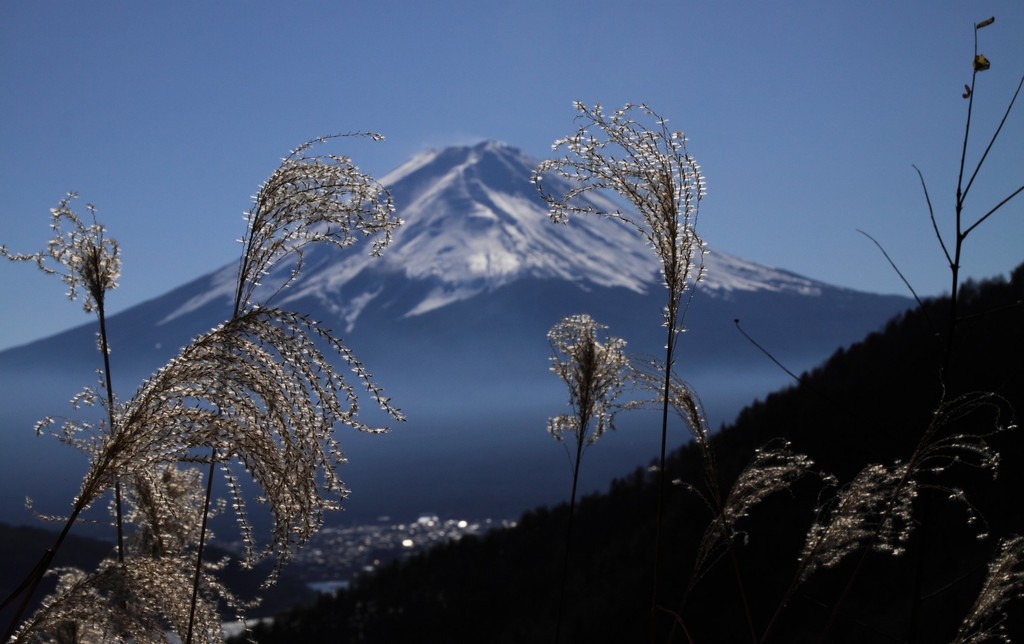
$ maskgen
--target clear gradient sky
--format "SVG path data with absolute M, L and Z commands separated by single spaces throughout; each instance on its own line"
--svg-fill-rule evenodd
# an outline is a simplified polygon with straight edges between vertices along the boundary
M 922 168 L 943 227 L 949 231 L 966 104 L 960 95 L 970 78 L 974 22 L 995 15 L 996 23 L 978 33 L 992 69 L 980 75 L 975 104 L 977 137 L 968 158 L 976 158 L 1024 72 L 1024 1 L 883 0 L 778 2 L 609 0 L 401 1 L 96 1 L 0 0 L 0 241 L 16 252 L 42 249 L 48 237 L 48 212 L 68 190 L 97 205 L 101 219 L 123 246 L 124 276 L 108 302 L 115 313 L 235 259 L 250 197 L 288 149 L 319 134 L 372 129 L 388 137 L 384 144 L 356 143 L 346 148 L 364 170 L 380 177 L 420 150 L 494 137 L 541 158 L 555 139 L 573 130 L 572 100 L 615 108 L 626 102 L 646 102 L 686 132 L 709 183 L 699 226 L 710 247 L 843 286 L 877 292 L 904 293 L 902 284 L 873 245 L 855 231 L 860 227 L 880 240 L 921 294 L 939 294 L 947 285 L 945 263 L 935 241 L 913 164 Z M 79 306 L 65 301 L 62 284 L 25 265 L 0 264 L 0 349 L 89 321 Z M 984 277 L 1007 272 L 1024 259 L 1024 195 L 970 239 L 964 263 L 967 276 Z M 968 216 L 976 216 L 1024 182 L 1024 97 L 973 190 Z

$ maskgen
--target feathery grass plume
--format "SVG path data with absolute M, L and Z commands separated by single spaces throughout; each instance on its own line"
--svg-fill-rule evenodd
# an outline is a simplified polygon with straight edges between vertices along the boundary
M 995 477 L 1000 456 L 985 440 L 994 434 L 1015 427 L 1001 422 L 1006 405 L 1002 397 L 989 393 L 973 393 L 945 402 L 933 414 L 932 420 L 909 461 L 886 465 L 872 464 L 861 470 L 853 480 L 838 493 L 824 519 L 814 523 L 809 530 L 800 558 L 799 581 L 803 581 L 821 567 L 830 568 L 861 547 L 897 556 L 902 555 L 914 527 L 913 503 L 923 489 L 936 489 L 947 493 L 948 499 L 966 505 L 969 524 L 976 523 L 980 519 L 960 488 L 943 481 L 941 477 L 953 466 L 960 465 L 990 472 Z M 944 430 L 987 408 L 993 415 L 991 432 L 955 432 L 943 434 Z M 988 536 L 982 528 L 977 537 Z
M 137 528 L 129 538 L 132 552 L 157 557 L 179 554 L 193 547 L 198 537 L 201 519 L 202 497 L 201 474 L 196 467 L 181 468 L 170 463 L 142 469 L 134 473 L 127 479 L 126 499 L 128 506 L 125 519 Z
M 146 590 L 140 596 L 159 612 L 165 628 L 181 636 L 189 630 L 194 564 L 205 507 L 201 473 L 196 468 L 165 465 L 149 468 L 126 479 L 129 507 L 127 518 L 137 529 L 129 536 L 129 551 L 133 556 L 133 573 L 146 588 L 155 588 L 157 592 Z M 226 559 L 218 562 L 204 561 L 200 577 L 200 591 L 197 598 L 195 625 L 205 641 L 221 641 L 219 602 L 232 609 L 240 621 L 244 619 L 244 611 L 256 605 L 258 601 L 244 603 L 217 579 L 215 574 L 227 564 Z
M 167 630 L 182 634 L 187 623 L 192 581 L 192 552 L 198 536 L 203 497 L 198 471 L 193 468 L 185 470 L 169 465 L 162 468 L 147 468 L 126 478 L 127 521 L 138 528 L 127 540 L 129 555 L 126 565 L 107 559 L 92 574 L 73 568 L 58 569 L 58 589 L 45 599 L 40 609 L 21 626 L 15 636 L 15 641 L 116 641 L 165 642 Z M 230 605 L 236 602 L 208 573 L 204 578 L 206 591 L 200 613 L 203 632 L 209 631 L 208 640 L 214 640 L 220 629 L 216 597 L 207 597 L 211 588 L 220 589 Z
M 51 228 L 54 234 L 45 251 L 31 254 L 12 253 L 4 246 L 0 246 L 0 255 L 14 261 L 31 261 L 47 274 L 57 275 L 68 287 L 67 297 L 74 302 L 84 289 L 83 309 L 91 314 L 103 305 L 106 291 L 116 288 L 121 266 L 119 247 L 115 239 L 107 237 L 105 227 L 96 221 L 95 208 L 91 203 L 86 206 L 93 223 L 85 223 L 69 206 L 78 195 L 72 192 L 59 202 L 58 206 L 51 210 Z
M 339 507 L 344 490 L 332 467 L 344 460 L 331 435 L 335 421 L 365 430 L 369 429 L 355 419 L 356 397 L 353 390 L 316 349 L 315 337 L 342 356 L 376 398 L 383 410 L 399 421 L 403 416 L 383 397 L 354 355 L 328 332 L 305 318 L 273 309 L 264 317 L 260 308 L 295 279 L 302 267 L 305 246 L 323 242 L 343 249 L 356 243 L 361 237 L 373 237 L 371 255 L 378 255 L 402 220 L 394 216 L 392 196 L 378 181 L 359 171 L 348 156 L 307 153 L 316 145 L 347 136 L 364 136 L 379 142 L 383 137 L 373 133 L 351 133 L 311 139 L 291 152 L 259 190 L 246 217 L 247 224 L 231 320 L 220 329 L 226 335 L 209 356 L 221 367 L 231 365 L 226 383 L 210 383 L 203 395 L 213 398 L 208 409 L 218 414 L 210 428 L 216 428 L 224 409 L 240 412 L 208 443 L 210 450 L 206 497 L 196 565 L 193 604 L 197 598 L 215 464 L 237 457 L 263 488 L 275 521 L 270 549 L 276 550 L 279 568 L 289 557 L 291 547 L 303 544 L 322 523 L 322 511 Z M 261 279 L 286 257 L 293 262 L 287 277 L 263 303 L 252 302 Z M 235 476 L 228 473 L 227 480 L 250 556 L 254 552 Z M 249 422 L 270 421 L 265 433 L 250 431 Z M 339 406 L 338 392 L 344 392 L 349 409 Z M 278 402 L 299 402 L 295 408 L 276 406 Z M 245 401 L 250 394 L 260 401 L 252 405 Z M 275 382 L 269 379 L 281 376 L 294 380 Z M 280 470 L 280 466 L 298 466 L 295 471 Z M 191 620 L 185 641 L 192 641 Z M 299 390 L 312 385 L 308 393 Z M 245 431 L 224 431 L 234 427 Z M 312 451 L 302 451 L 313 443 Z
M 677 373 L 666 374 L 664 365 L 652 358 L 636 361 L 635 376 L 640 385 L 656 394 L 653 403 L 660 407 L 666 404 L 682 420 L 701 456 L 703 468 L 702 473 L 707 489 L 707 494 L 694 486 L 687 486 L 694 492 L 715 512 L 722 506 L 722 499 L 717 464 L 706 417 L 702 402 L 692 386 Z M 668 382 L 668 390 L 661 390 L 662 384 Z
M 689 285 L 700 280 L 703 273 L 703 243 L 696 231 L 700 202 L 706 194 L 706 185 L 699 166 L 686 149 L 686 138 L 681 131 L 670 131 L 666 120 L 644 104 L 628 104 L 606 116 L 599 104 L 592 108 L 576 101 L 577 119 L 582 124 L 573 135 L 557 140 L 552 151 L 566 150 L 564 157 L 542 161 L 531 177 L 550 209 L 552 221 L 563 223 L 571 216 L 586 214 L 618 219 L 633 227 L 652 248 L 661 261 L 667 301 L 662 315 L 667 334 L 665 349 L 661 443 L 659 466 L 658 511 L 655 544 L 655 580 L 652 604 L 657 605 L 658 588 L 657 569 L 660 565 L 662 510 L 665 492 L 664 472 L 667 436 L 669 390 L 677 336 L 682 331 L 686 308 L 683 303 Z M 592 191 L 613 191 L 626 200 L 635 211 L 604 210 L 580 198 Z M 545 190 L 544 177 L 550 173 L 568 182 L 570 186 L 563 195 L 557 196 Z
M 387 428 L 368 426 L 357 419 L 358 401 L 357 388 L 338 372 L 317 342 L 332 348 L 384 410 L 397 420 L 403 419 L 358 360 L 326 330 L 304 316 L 273 308 L 256 308 L 193 340 L 179 355 L 149 379 L 123 408 L 121 429 L 110 437 L 96 460 L 113 469 L 131 471 L 169 461 L 196 458 L 190 450 L 199 446 L 216 449 L 216 460 L 224 466 L 237 459 L 258 485 L 273 517 L 272 537 L 268 547 L 283 565 L 292 550 L 306 542 L 321 525 L 324 511 L 337 509 L 347 492 L 335 469 L 345 460 L 334 434 L 334 424 L 344 424 L 361 431 L 379 433 Z M 251 562 L 257 557 L 248 530 L 243 530 Z M 244 523 L 244 508 L 237 503 L 233 505 Z M 106 467 L 93 466 L 100 473 Z
M 703 577 L 720 558 L 728 554 L 732 565 L 732 570 L 752 642 L 759 641 L 739 559 L 734 548 L 737 537 L 746 535 L 737 528 L 737 523 L 748 515 L 750 510 L 770 495 L 788 490 L 813 467 L 813 462 L 807 456 L 790 451 L 787 441 L 780 445 L 756 449 L 753 458 L 737 477 L 724 500 L 717 499 L 716 515 L 708 525 L 697 549 L 690 582 L 683 596 L 682 606 Z M 681 615 L 677 615 L 678 622 L 684 626 Z
M 189 619 L 188 607 L 192 593 L 191 557 L 163 557 L 133 556 L 125 564 L 109 559 L 101 563 L 96 571 L 89 574 L 75 568 L 63 568 L 52 571 L 58 574 L 58 586 L 55 592 L 44 599 L 41 607 L 19 627 L 10 642 L 54 641 L 87 642 L 169 642 L 168 633 L 184 633 Z M 217 590 L 204 585 L 204 600 L 197 611 L 195 631 L 203 642 L 223 642 L 220 614 L 217 609 L 216 596 L 223 588 L 209 575 L 204 581 L 217 585 Z
M 696 231 L 700 202 L 706 194 L 706 183 L 699 166 L 686 149 L 686 138 L 682 132 L 669 130 L 667 121 L 645 105 L 628 104 L 609 115 L 604 115 L 601 105 L 590 108 L 577 101 L 574 105 L 582 125 L 574 134 L 556 141 L 552 150 L 566 149 L 562 158 L 543 160 L 531 177 L 550 208 L 551 220 L 565 223 L 571 215 L 588 214 L 616 218 L 633 227 L 652 248 L 660 259 L 670 301 L 663 312 L 666 326 L 673 335 L 681 330 L 680 305 L 690 282 L 702 278 L 704 245 Z M 613 191 L 627 200 L 636 212 L 620 210 L 605 211 L 578 198 L 591 191 Z M 549 173 L 567 180 L 572 187 L 563 195 L 555 196 L 545 191 L 544 176 Z
M 195 552 L 202 517 L 204 497 L 198 469 L 166 465 L 145 468 L 125 478 L 126 522 L 137 527 L 126 539 L 128 555 L 125 563 L 107 559 L 92 574 L 69 567 L 58 571 L 58 590 L 44 600 L 42 607 L 20 627 L 14 641 L 100 641 L 166 642 L 168 632 L 184 634 L 188 626 Z M 206 562 L 201 579 L 201 601 L 197 603 L 197 630 L 203 641 L 222 641 L 221 619 L 217 601 L 222 601 L 240 616 L 246 606 L 215 578 L 214 574 L 225 562 Z
M 95 314 L 99 324 L 98 346 L 103 362 L 101 373 L 102 386 L 106 393 L 104 405 L 107 413 L 106 427 L 114 426 L 114 404 L 105 313 L 105 299 L 107 291 L 116 288 L 121 266 L 119 247 L 115 240 L 106 236 L 106 228 L 97 222 L 95 208 L 91 203 L 86 206 L 91 216 L 91 223 L 84 222 L 70 207 L 70 202 L 78 196 L 70 192 L 51 212 L 51 228 L 54 234 L 45 250 L 31 254 L 12 253 L 4 246 L 0 246 L 0 254 L 11 261 L 32 261 L 46 274 L 57 275 L 68 287 L 68 298 L 77 300 L 83 290 L 83 307 L 86 312 Z M 62 530 L 52 547 L 46 551 L 36 566 L 23 583 L 2 602 L 4 607 L 21 593 L 26 594 L 4 636 L 11 634 L 57 551 L 80 513 L 91 501 L 78 498 L 75 502 Z M 124 553 L 120 482 L 116 479 L 111 482 L 115 490 L 118 558 L 123 561 Z M 91 404 L 96 400 L 93 391 L 87 388 L 84 393 L 72 400 L 72 405 Z M 65 423 L 63 434 L 67 441 L 74 445 L 74 435 L 79 428 L 73 423 Z M 48 423 L 47 419 L 36 425 L 37 432 Z
M 362 431 L 380 432 L 386 429 L 367 427 L 355 418 L 358 409 L 356 391 L 331 365 L 317 345 L 318 341 L 340 356 L 384 411 L 400 422 L 404 417 L 382 394 L 360 362 L 332 333 L 308 318 L 253 302 L 254 291 L 273 266 L 287 258 L 293 262 L 288 275 L 269 300 L 296 278 L 302 266 L 304 249 L 311 243 L 326 243 L 345 249 L 364 237 L 373 237 L 370 253 L 375 256 L 389 243 L 394 229 L 400 225 L 390 193 L 376 180 L 360 171 L 347 155 L 309 153 L 315 146 L 352 136 L 379 141 L 384 137 L 374 133 L 347 133 L 311 139 L 293 150 L 260 188 L 248 213 L 232 320 L 192 347 L 205 360 L 220 362 L 225 382 L 207 379 L 203 396 L 216 396 L 205 409 L 216 414 L 215 422 L 234 429 L 207 443 L 214 449 L 211 462 L 237 457 L 260 484 L 276 518 L 272 546 L 283 564 L 291 544 L 303 544 L 322 522 L 322 511 L 337 508 L 345 491 L 333 468 L 345 460 L 332 436 L 333 423 L 342 423 Z M 236 510 L 244 508 L 234 477 L 226 471 Z M 192 369 L 178 360 L 175 367 L 161 377 L 175 381 L 178 368 Z M 243 511 L 238 513 L 243 534 L 249 534 Z M 263 435 L 250 430 L 266 422 Z M 252 542 L 245 540 L 252 557 Z
M 826 635 L 861 571 L 869 550 L 896 556 L 904 554 L 913 530 L 924 526 L 915 526 L 914 504 L 923 491 L 939 491 L 950 501 L 961 504 L 966 508 L 968 525 L 978 524 L 976 538 L 983 539 L 988 536 L 984 521 L 961 489 L 948 480 L 952 466 L 965 466 L 996 475 L 1000 456 L 987 442 L 992 435 L 1016 428 L 1012 422 L 1004 422 L 1004 417 L 1012 415 L 1006 400 L 992 392 L 966 394 L 940 404 L 909 459 L 888 464 L 869 464 L 818 509 L 817 517 L 808 530 L 795 574 L 762 635 L 762 641 L 766 640 L 776 621 L 798 587 L 817 571 L 833 567 L 854 552 L 860 551 L 861 555 L 827 621 L 822 637 Z M 987 411 L 990 415 L 988 431 L 960 431 L 962 424 L 972 426 L 979 422 L 978 414 Z M 836 484 L 834 477 L 828 477 L 828 482 Z
M 109 351 L 105 329 L 105 299 L 107 291 L 116 288 L 121 268 L 120 252 L 117 241 L 107 236 L 105 227 L 97 221 L 95 206 L 87 204 L 92 223 L 85 223 L 69 206 L 78 195 L 70 192 L 51 212 L 51 227 L 53 235 L 45 251 L 29 254 L 12 253 L 5 247 L 0 245 L 0 254 L 11 261 L 31 261 L 46 274 L 58 276 L 68 287 L 67 296 L 72 301 L 81 298 L 85 312 L 96 314 L 100 325 L 99 346 L 104 362 L 100 386 L 104 389 L 107 422 L 112 424 L 113 406 L 108 357 Z M 88 452 L 91 444 L 77 439 L 95 427 L 87 421 L 65 420 L 56 436 L 65 443 Z M 84 406 L 94 406 L 102 399 L 92 387 L 86 387 L 71 399 L 71 406 L 77 410 Z M 44 428 L 54 423 L 54 418 L 48 417 L 36 424 L 36 433 L 41 434 Z
M 682 604 L 702 578 L 718 560 L 728 552 L 732 554 L 733 571 L 752 637 L 756 641 L 753 622 L 738 560 L 731 551 L 736 538 L 742 534 L 736 527 L 739 520 L 747 516 L 752 508 L 770 495 L 790 489 L 793 484 L 811 470 L 814 462 L 803 454 L 791 452 L 788 441 L 755 450 L 754 458 L 737 477 L 727 494 L 723 497 L 715 452 L 702 402 L 691 386 L 677 374 L 673 373 L 669 378 L 668 403 L 687 428 L 701 456 L 705 489 L 680 481 L 672 481 L 682 485 L 701 499 L 713 515 L 712 521 L 708 524 L 696 553 L 692 575 L 683 597 Z M 637 378 L 647 383 L 649 388 L 656 390 L 664 378 L 662 366 L 656 361 L 648 360 L 636 369 Z M 677 621 L 685 629 L 681 614 L 676 614 Z
M 155 636 L 162 631 L 160 621 L 152 612 L 136 610 L 127 611 L 123 599 L 128 597 L 123 567 L 108 559 L 103 562 L 95 573 L 89 574 L 76 568 L 59 568 L 47 573 L 58 575 L 56 591 L 44 599 L 40 608 L 18 628 L 9 642 L 51 641 L 56 642 L 78 642 L 125 641 L 129 639 L 145 642 L 158 641 Z
M 1007 605 L 1013 601 L 1021 599 L 1024 595 L 1024 537 L 1015 536 L 1001 541 L 998 553 L 989 564 L 988 572 L 975 602 L 962 623 L 953 642 L 957 644 L 979 644 L 983 642 L 998 641 L 1007 643 L 1011 641 L 1005 627 Z
M 606 335 L 606 326 L 597 323 L 589 316 L 584 314 L 565 317 L 547 333 L 552 348 L 551 369 L 568 387 L 571 414 L 550 418 L 547 431 L 559 442 L 563 442 L 567 433 L 574 438 L 573 449 L 566 445 L 573 473 L 571 494 L 557 616 L 555 642 L 560 641 L 561 615 L 572 542 L 572 529 L 581 461 L 584 450 L 598 440 L 606 430 L 614 428 L 613 420 L 630 367 L 625 354 L 625 340 Z
M 617 400 L 624 386 L 629 365 L 625 352 L 625 340 L 601 334 L 608 328 L 597 323 L 586 314 L 565 317 L 549 331 L 548 337 L 553 352 L 550 369 L 567 385 L 569 392 L 569 404 L 573 414 L 554 417 L 548 421 L 548 431 L 557 441 L 563 441 L 566 433 L 574 436 L 576 452 L 575 462 L 585 447 L 595 443 L 607 429 L 612 429 Z
M 798 582 L 803 582 L 820 567 L 829 568 L 835 566 L 848 555 L 867 544 L 871 548 L 897 556 L 902 554 L 912 528 L 912 505 L 919 492 L 918 482 L 910 476 L 910 469 L 906 463 L 896 463 L 891 465 L 871 464 L 862 469 L 853 480 L 839 491 L 823 521 L 816 521 L 811 525 L 801 552 Z
M 754 457 L 737 477 L 724 500 L 720 501 L 716 516 L 707 527 L 698 550 L 694 566 L 694 584 L 719 557 L 731 547 L 736 538 L 742 534 L 736 527 L 739 520 L 747 516 L 751 510 L 768 496 L 789 490 L 795 482 L 811 471 L 814 462 L 805 455 L 791 451 L 788 441 L 755 450 Z
M 374 236 L 370 253 L 376 256 L 390 242 L 393 230 L 403 222 L 393 214 L 395 209 L 390 193 L 376 180 L 360 171 L 348 156 L 329 154 L 308 154 L 312 148 L 338 138 L 358 136 L 381 142 L 382 135 L 367 132 L 330 135 L 308 141 L 290 152 L 261 187 L 246 217 L 248 229 L 242 241 L 244 249 L 240 263 L 234 313 L 239 314 L 249 306 L 255 290 L 273 266 L 287 256 L 293 256 L 294 263 L 287 279 L 279 286 L 278 291 L 286 287 L 301 271 L 304 246 L 312 243 L 327 243 L 342 248 L 350 246 L 362 236 Z
M 942 402 L 933 413 L 931 422 L 922 437 L 911 459 L 918 471 L 937 476 L 945 473 L 951 466 L 962 465 L 990 472 L 994 478 L 997 474 L 1000 458 L 999 453 L 988 444 L 988 439 L 997 434 L 1015 429 L 1016 425 L 1013 420 L 1013 411 L 1006 399 L 992 392 L 970 392 Z M 959 427 L 965 424 L 972 427 L 984 424 L 991 428 L 987 431 L 961 431 Z M 980 415 L 988 415 L 988 420 L 980 419 Z

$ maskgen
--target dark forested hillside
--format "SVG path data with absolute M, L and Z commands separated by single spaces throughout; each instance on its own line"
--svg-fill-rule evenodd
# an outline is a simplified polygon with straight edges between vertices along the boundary
M 562 618 L 562 642 L 730 642 L 755 641 L 768 629 L 767 642 L 951 642 L 964 615 L 970 610 L 1001 537 L 1024 532 L 1024 443 L 1021 430 L 990 433 L 1013 422 L 1012 409 L 1024 412 L 1024 265 L 1007 280 L 964 285 L 953 355 L 942 387 L 941 371 L 948 300 L 930 301 L 801 377 L 799 384 L 751 405 L 713 440 L 721 486 L 726 490 L 760 446 L 785 443 L 815 460 L 815 469 L 832 475 L 841 487 L 872 463 L 897 467 L 911 458 L 943 400 L 945 424 L 931 438 L 934 442 L 963 432 L 978 435 L 1002 454 L 998 478 L 956 459 L 935 460 L 944 470 L 922 472 L 913 505 L 912 531 L 901 557 L 860 547 L 835 567 L 816 569 L 779 609 L 797 570 L 799 554 L 817 508 L 828 508 L 838 489 L 824 474 L 805 476 L 788 491 L 771 496 L 738 522 L 735 545 L 695 582 L 691 574 L 695 554 L 712 514 L 688 487 L 702 485 L 702 455 L 692 443 L 671 455 L 665 554 L 661 557 L 659 608 L 652 611 L 656 493 L 653 475 L 643 468 L 615 482 L 607 493 L 583 499 L 576 516 L 570 574 Z M 254 633 L 260 642 L 330 641 L 343 642 L 532 642 L 554 640 L 567 506 L 527 512 L 515 528 L 455 542 L 356 580 L 351 589 L 282 615 Z M 976 509 L 951 499 L 961 487 Z M 1021 634 L 1020 621 L 1005 623 L 1011 633 Z M 996 396 L 968 397 L 970 392 L 990 392 Z

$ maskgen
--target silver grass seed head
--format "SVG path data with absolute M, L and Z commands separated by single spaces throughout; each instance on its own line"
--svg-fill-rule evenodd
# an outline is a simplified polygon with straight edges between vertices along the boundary
M 737 529 L 737 523 L 749 515 L 753 508 L 770 495 L 790 490 L 795 483 L 811 471 L 814 463 L 808 456 L 791 451 L 788 441 L 755 450 L 754 456 L 734 482 L 720 508 L 715 509 L 718 515 L 708 526 L 698 550 L 695 562 L 696 578 L 700 577 L 706 569 L 737 535 L 742 534 L 745 542 L 748 537 Z M 713 466 L 713 459 L 706 458 L 706 467 Z M 712 471 L 708 477 L 712 481 L 718 474 Z
M 617 400 L 623 389 L 629 369 L 624 340 L 606 335 L 606 326 L 596 323 L 589 315 L 566 316 L 547 333 L 552 348 L 551 369 L 566 385 L 569 391 L 569 405 L 574 413 L 557 417 L 548 420 L 548 432 L 560 442 L 565 434 L 572 434 L 579 445 L 590 445 L 597 441 L 607 429 L 612 429 L 617 406 Z
M 976 644 L 993 641 L 1009 642 L 1010 638 L 1006 626 L 1009 605 L 1020 601 L 1024 596 L 1024 537 L 1014 536 L 1001 542 L 997 551 L 989 564 L 986 577 L 975 601 L 959 627 L 954 644 Z
M 296 276 L 302 264 L 303 250 L 310 243 L 326 243 L 343 248 L 350 246 L 362 237 L 373 237 L 370 255 L 378 255 L 391 240 L 393 230 L 403 222 L 394 215 L 395 208 L 389 192 L 376 180 L 360 171 L 346 155 L 310 154 L 311 149 L 334 139 L 351 136 L 363 136 L 379 142 L 383 138 L 373 133 L 350 133 L 321 137 L 308 141 L 291 152 L 261 187 L 246 218 L 248 230 L 243 240 L 244 254 L 240 269 L 237 309 L 244 310 L 253 304 L 250 300 L 261 278 L 286 257 L 291 256 L 294 266 L 281 288 L 286 287 Z
M 70 204 L 78 196 L 74 193 L 69 193 L 51 212 L 51 227 L 53 235 L 45 250 L 30 254 L 11 253 L 6 247 L 0 245 L 0 254 L 12 261 L 32 261 L 44 273 L 57 275 L 68 286 L 67 297 L 74 301 L 84 292 L 83 307 L 86 312 L 95 312 L 104 301 L 106 292 L 116 288 L 121 269 L 120 250 L 116 240 L 107 236 L 105 227 L 97 222 L 95 206 L 87 203 L 92 222 L 87 224 L 71 208 Z
M 910 474 L 909 465 L 897 462 L 891 465 L 871 464 L 862 469 L 849 484 L 839 490 L 828 511 L 810 526 L 800 558 L 801 568 L 800 576 L 802 581 L 818 569 L 833 567 L 854 551 L 866 547 L 895 556 L 901 555 L 912 530 L 912 507 L 918 493 L 919 484 Z
M 701 276 L 703 243 L 696 232 L 699 204 L 706 194 L 706 183 L 699 166 L 686 149 L 686 137 L 677 131 L 669 131 L 666 120 L 645 105 L 628 104 L 610 115 L 603 114 L 600 104 L 591 109 L 576 101 L 580 126 L 575 133 L 555 141 L 553 151 L 565 150 L 563 157 L 542 161 L 530 177 L 548 206 L 551 221 L 564 224 L 570 216 L 588 214 L 618 219 L 634 228 L 661 259 L 665 284 L 672 296 L 671 313 L 665 320 L 673 320 L 673 332 L 682 324 L 676 317 L 680 298 L 691 280 Z M 580 199 L 590 191 L 616 193 L 632 206 L 632 212 L 600 209 Z M 569 184 L 563 195 L 548 193 L 544 181 L 549 173 Z
M 92 574 L 73 568 L 62 568 L 51 571 L 58 577 L 56 591 L 45 599 L 39 609 L 20 626 L 12 641 L 168 642 L 167 630 L 184 635 L 192 583 L 188 559 L 142 557 L 133 557 L 130 566 L 106 559 Z M 197 614 L 197 641 L 209 642 L 222 641 L 219 615 L 216 602 L 219 584 L 208 573 L 203 575 Z M 230 595 L 226 598 L 230 606 L 234 603 Z

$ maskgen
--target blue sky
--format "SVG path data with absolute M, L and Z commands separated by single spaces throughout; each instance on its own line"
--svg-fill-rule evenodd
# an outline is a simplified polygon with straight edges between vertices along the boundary
M 573 130 L 572 100 L 615 106 L 645 101 L 687 133 L 708 178 L 709 194 L 702 207 L 700 229 L 711 247 L 836 284 L 876 292 L 904 292 L 902 284 L 873 245 L 855 231 L 860 227 L 880 240 L 921 294 L 938 294 L 948 282 L 912 163 L 922 168 L 944 230 L 949 230 L 966 103 L 959 97 L 970 76 L 973 23 L 995 14 L 996 23 L 978 34 L 993 68 L 978 77 L 974 158 L 1024 73 L 1024 4 L 1017 0 L 961 2 L 928 0 L 836 2 L 538 1 L 218 2 L 61 2 L 9 0 L 0 3 L 0 242 L 19 252 L 41 249 L 48 238 L 48 211 L 71 189 L 98 207 L 100 218 L 123 246 L 124 275 L 109 304 L 115 313 L 235 259 L 249 198 L 287 150 L 316 135 L 353 130 L 379 130 L 388 141 L 347 146 L 363 170 L 381 176 L 420 150 L 494 137 L 541 158 L 555 139 Z M 89 320 L 80 307 L 64 300 L 62 285 L 24 265 L 1 264 L 0 348 L 22 343 Z M 1024 259 L 1024 195 L 969 240 L 964 263 L 967 276 L 1003 274 Z M 1024 108 L 1019 104 L 973 190 L 968 219 L 1024 183 Z

